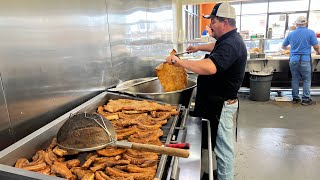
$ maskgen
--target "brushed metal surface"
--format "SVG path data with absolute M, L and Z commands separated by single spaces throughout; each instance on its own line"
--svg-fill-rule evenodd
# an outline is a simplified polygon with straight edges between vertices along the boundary
M 179 158 L 179 164 L 180 170 L 179 175 L 179 179 L 201 179 L 201 143 L 202 135 L 201 137 L 202 127 L 202 123 L 200 118 L 194 117 L 189 117 L 186 122 L 187 129 L 183 131 L 186 131 L 186 137 L 185 142 L 190 142 L 190 147 L 189 151 L 191 155 L 188 159 Z
M 28 1 L 18 0 L 1 0 L 0 5 L 0 72 L 2 73 L 4 94 L 6 98 L 9 121 L 15 133 L 14 138 L 18 140 L 45 125 L 71 109 L 104 90 L 115 85 L 124 80 L 146 77 L 155 76 L 155 67 L 166 57 L 173 46 L 172 41 L 173 32 L 172 4 L 172 0 L 139 0 L 135 1 L 119 0 L 94 0 L 90 1 L 80 0 L 63 1 L 33 0 Z M 0 123 L 8 125 L 8 118 L 1 118 Z M 8 140 L 8 144 L 12 143 L 11 138 L 3 138 Z
M 106 10 L 106 2 L 103 0 L 86 1 L 82 0 L 59 1 L 37 0 L 26 1 L 20 0 L 3 0 L 0 4 L 0 70 L 2 73 L 3 85 L 7 102 L 8 112 L 12 126 L 16 133 L 15 138 L 20 139 L 46 124 L 77 105 L 82 102 L 104 90 L 107 86 L 115 83 L 112 74 L 111 58 Z M 6 119 L 0 118 L 1 123 L 5 123 Z
M 0 143 L 0 150 L 15 142 L 14 137 L 12 134 L 12 128 L 11 128 L 9 116 L 6 102 L 4 92 L 1 73 L 0 74 Z
M 108 13 L 108 22 L 113 26 L 109 25 L 111 49 L 114 77 L 122 81 L 138 78 L 145 77 L 155 76 L 155 68 L 160 62 L 164 62 L 164 59 L 172 48 L 172 22 L 172 2 L 168 0 L 142 0 L 132 1 L 122 0 L 114 1 L 110 0 L 107 1 Z

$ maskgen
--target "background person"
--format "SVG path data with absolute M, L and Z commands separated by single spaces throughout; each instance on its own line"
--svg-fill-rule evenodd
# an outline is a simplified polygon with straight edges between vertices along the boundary
M 282 45 L 282 49 L 289 49 L 286 47 L 290 44 L 291 48 L 290 49 L 290 60 L 289 64 L 292 77 L 291 85 L 292 87 L 292 94 L 293 100 L 291 101 L 295 104 L 301 102 L 302 105 L 311 105 L 316 103 L 310 98 L 311 79 L 312 73 L 311 60 L 311 45 L 314 49 L 320 55 L 320 51 L 317 39 L 314 31 L 311 30 L 306 27 L 307 23 L 307 19 L 303 16 L 299 16 L 295 22 L 297 28 L 288 35 L 284 41 Z M 303 81 L 303 88 L 302 103 L 299 95 L 299 81 L 301 77 Z
M 219 3 L 214 6 L 211 14 L 203 17 L 211 19 L 210 28 L 213 30 L 214 38 L 218 40 L 214 43 L 197 46 L 191 46 L 187 48 L 187 52 L 207 51 L 211 53 L 201 60 L 181 60 L 175 56 L 166 57 L 166 61 L 176 66 L 182 67 L 195 73 L 199 74 L 197 81 L 197 91 L 195 109 L 195 114 L 200 117 L 210 120 L 212 135 L 212 143 L 217 159 L 217 174 L 219 180 L 234 180 L 234 151 L 233 116 L 238 106 L 237 94 L 244 78 L 247 55 L 247 50 L 242 38 L 237 32 L 235 17 L 236 19 L 235 9 L 228 3 Z M 203 135 L 204 141 L 206 136 Z

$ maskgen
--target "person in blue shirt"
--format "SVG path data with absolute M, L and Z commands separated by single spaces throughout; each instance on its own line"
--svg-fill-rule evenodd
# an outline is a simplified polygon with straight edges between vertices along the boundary
M 212 30 L 207 24 L 206 27 L 203 31 L 201 35 L 204 36 L 208 35 L 209 36 L 211 37 L 212 35 Z
M 320 54 L 320 51 L 318 43 L 315 32 L 311 30 L 306 27 L 307 23 L 307 19 L 303 16 L 299 16 L 295 22 L 297 29 L 293 31 L 287 36 L 282 45 L 282 49 L 288 49 L 289 43 L 291 47 L 290 50 L 290 59 L 289 63 L 290 69 L 292 76 L 292 83 L 291 81 L 292 91 L 293 103 L 296 104 L 301 102 L 302 105 L 310 105 L 317 104 L 310 98 L 311 78 L 312 74 L 311 59 L 311 46 L 313 47 L 317 54 Z M 301 77 L 303 81 L 303 89 L 302 102 L 299 96 L 299 81 Z

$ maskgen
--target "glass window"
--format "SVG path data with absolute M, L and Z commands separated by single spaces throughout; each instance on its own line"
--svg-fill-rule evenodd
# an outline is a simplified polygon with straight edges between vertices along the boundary
M 250 2 L 243 2 L 242 7 L 242 14 L 260 14 L 267 13 L 268 4 L 267 0 L 256 0 L 254 3 Z
M 249 36 L 258 34 L 263 35 L 265 35 L 266 27 L 266 23 L 267 15 L 265 14 L 261 14 L 263 15 L 245 15 L 241 17 L 241 31 L 249 31 Z
M 286 27 L 286 18 L 287 18 L 286 14 L 272 14 L 274 15 L 269 15 L 269 17 L 268 28 L 272 28 L 272 38 L 284 38 Z
M 236 23 L 237 31 L 240 32 L 240 16 L 236 16 Z
M 238 2 L 230 2 L 230 5 L 235 8 L 236 14 L 236 15 L 240 15 L 241 9 L 241 2 L 240 1 Z
M 308 28 L 313 30 L 317 33 L 320 33 L 320 12 L 310 12 L 309 17 Z
M 288 0 L 284 1 L 274 0 L 270 0 L 269 3 L 269 12 L 276 12 L 293 11 L 306 11 L 308 10 L 309 0 Z
M 311 0 L 310 5 L 310 10 L 320 10 L 320 5 L 319 0 Z

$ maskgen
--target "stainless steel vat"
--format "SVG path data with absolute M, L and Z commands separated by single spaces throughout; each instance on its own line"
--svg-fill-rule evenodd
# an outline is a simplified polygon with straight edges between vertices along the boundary
M 150 99 L 168 103 L 171 104 L 181 104 L 185 106 L 188 106 L 193 89 L 196 87 L 196 81 L 192 79 L 188 78 L 188 82 L 186 88 L 182 90 L 169 92 L 165 92 L 161 85 L 159 80 L 158 79 L 141 84 L 131 87 L 132 85 L 133 84 L 153 78 L 154 77 L 146 77 L 148 78 L 143 78 L 135 79 L 123 82 L 116 86 L 117 88 L 130 87 L 130 88 L 127 89 L 122 91 L 121 92 L 129 94 L 135 96 Z

